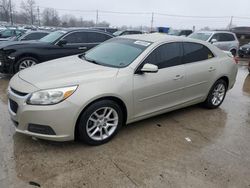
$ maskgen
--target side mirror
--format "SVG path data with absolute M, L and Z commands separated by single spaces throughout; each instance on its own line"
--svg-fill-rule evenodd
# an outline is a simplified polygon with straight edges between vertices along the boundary
M 212 44 L 218 42 L 217 39 L 212 39 L 211 42 Z
M 67 41 L 65 39 L 61 39 L 63 40 L 58 41 L 57 45 L 59 46 L 63 46 L 67 44 Z
M 158 71 L 158 66 L 151 64 L 144 64 L 144 65 L 140 71 L 142 73 L 157 73 Z

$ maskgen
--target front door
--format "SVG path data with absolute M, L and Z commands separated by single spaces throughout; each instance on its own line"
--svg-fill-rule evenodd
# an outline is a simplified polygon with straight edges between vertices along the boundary
M 185 78 L 185 73 L 184 68 L 185 66 L 181 64 L 181 60 L 182 52 L 181 43 L 169 43 L 161 45 L 152 52 L 139 67 L 139 70 L 146 63 L 157 65 L 159 69 L 158 73 L 154 73 L 134 74 L 134 106 L 135 118 L 139 118 L 154 113 L 160 112 L 168 108 L 176 106 L 182 103 L 183 97 L 183 86 Z

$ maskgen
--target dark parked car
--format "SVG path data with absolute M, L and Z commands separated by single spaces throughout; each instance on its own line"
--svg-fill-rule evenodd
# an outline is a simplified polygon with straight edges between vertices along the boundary
M 24 34 L 26 31 L 27 30 L 19 29 L 6 29 L 0 32 L 0 41 L 7 41 L 11 39 L 13 37 Z
M 119 30 L 115 28 L 105 27 L 94 27 L 93 29 L 101 30 L 112 34 L 118 31 Z
M 84 53 L 84 52 L 109 39 L 114 36 L 110 34 L 102 31 L 97 30 L 85 29 L 69 29 L 65 30 L 61 30 L 53 32 L 38 41 L 25 41 L 12 43 L 11 45 L 3 46 L 5 45 L 0 46 L 0 72 L 4 73 L 11 74 L 15 73 L 21 70 L 40 63 L 54 59 L 72 55 Z
M 187 36 L 193 33 L 193 31 L 191 30 L 173 30 L 169 31 L 168 35 L 169 33 L 169 35 L 180 36 Z
M 250 43 L 249 43 L 247 44 L 246 44 L 240 47 L 238 51 L 238 53 L 239 57 L 243 58 L 245 56 L 249 56 L 250 54 Z
M 34 40 L 38 40 L 44 37 L 50 33 L 51 32 L 45 31 L 31 31 L 24 34 L 21 34 L 17 36 L 12 38 L 10 41 L 25 41 Z
M 114 33 L 112 33 L 116 36 L 128 35 L 135 34 L 143 34 L 143 32 L 142 31 L 130 30 L 124 30 L 122 31 L 117 31 Z

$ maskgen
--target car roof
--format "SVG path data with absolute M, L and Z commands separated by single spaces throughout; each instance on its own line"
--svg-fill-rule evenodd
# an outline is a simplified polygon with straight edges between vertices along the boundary
M 211 30 L 213 31 L 197 31 L 194 33 L 223 33 L 234 34 L 234 33 L 229 31 L 225 31 L 221 30 L 222 31 Z
M 67 28 L 63 29 L 59 29 L 55 31 L 64 31 L 68 33 L 70 32 L 81 31 L 89 31 L 103 33 L 108 35 L 113 36 L 111 33 L 103 31 L 103 30 L 96 29 L 90 28 Z
M 189 42 L 204 43 L 198 40 L 185 37 L 177 36 L 168 35 L 164 33 L 150 33 L 150 34 L 126 35 L 118 37 L 121 38 L 125 38 L 129 39 L 140 40 L 154 43 L 161 42 L 168 42 L 166 41 L 173 42 L 178 42 L 185 41 Z

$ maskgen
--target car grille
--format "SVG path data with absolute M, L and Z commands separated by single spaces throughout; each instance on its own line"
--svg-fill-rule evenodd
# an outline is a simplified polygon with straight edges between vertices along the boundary
M 18 109 L 18 104 L 14 101 L 11 99 L 9 99 L 9 103 L 11 111 L 15 113 L 17 113 Z
M 13 93 L 19 96 L 23 96 L 21 97 L 28 95 L 28 93 L 20 92 L 12 88 L 10 88 Z

